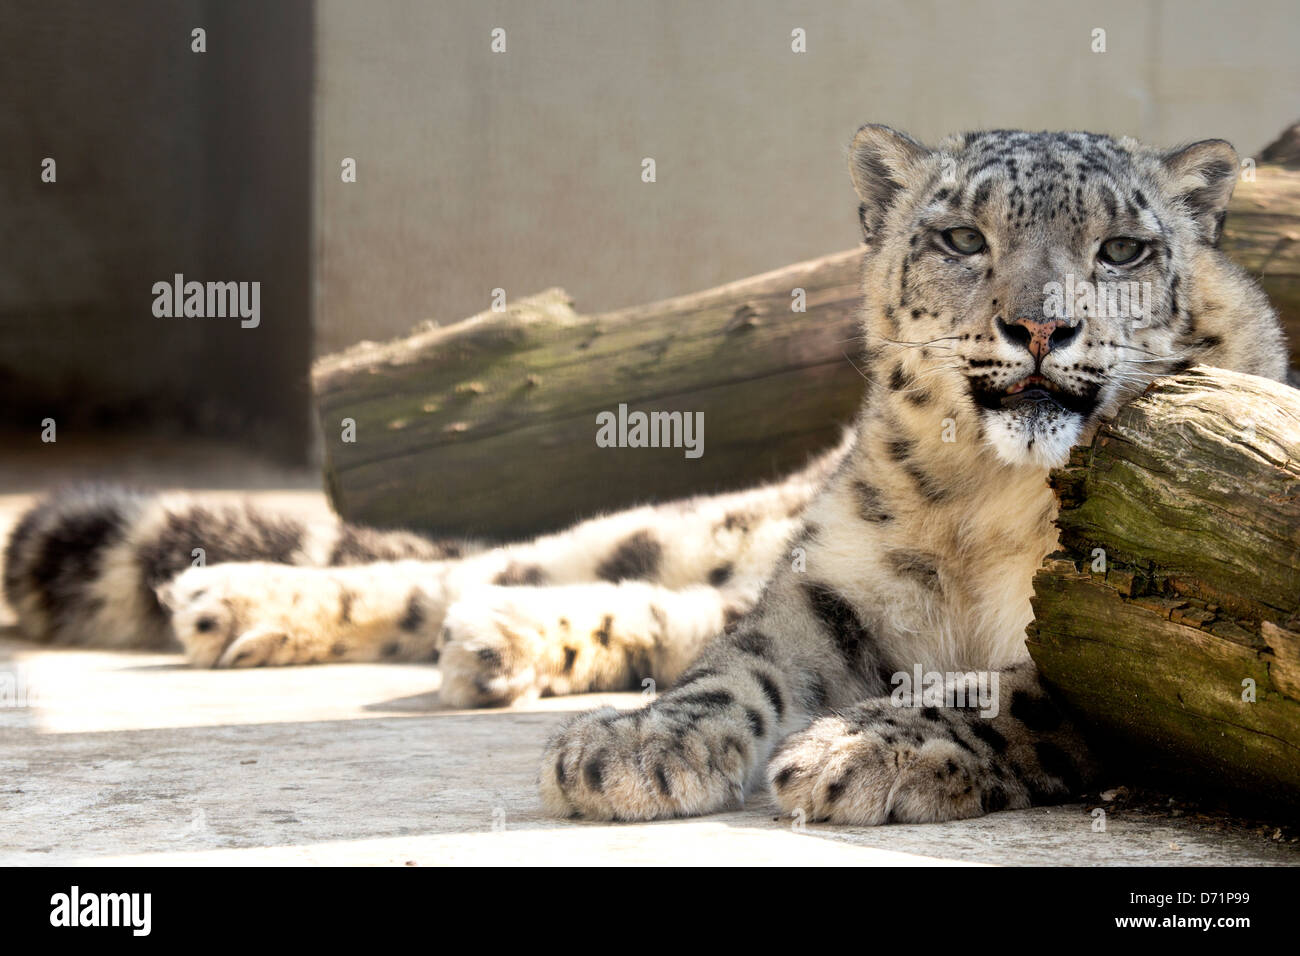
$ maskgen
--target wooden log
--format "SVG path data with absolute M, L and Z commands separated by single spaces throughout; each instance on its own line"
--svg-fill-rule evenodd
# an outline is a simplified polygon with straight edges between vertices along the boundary
M 1258 281 L 1278 313 L 1290 344 L 1292 368 L 1300 366 L 1300 124 L 1295 124 L 1261 152 L 1258 163 L 1253 170 L 1244 172 L 1234 191 L 1220 247 Z
M 379 526 L 402 526 L 449 534 L 505 538 L 555 529 L 598 510 L 746 486 L 792 469 L 837 439 L 840 424 L 850 420 L 862 392 L 857 325 L 859 252 L 852 249 L 702 292 L 601 315 L 579 315 L 563 290 L 553 289 L 447 327 L 422 326 L 404 338 L 383 344 L 363 343 L 316 362 L 313 379 L 324 444 L 325 482 L 333 504 L 346 519 Z M 1283 315 L 1293 342 L 1300 346 L 1300 241 L 1300 170 L 1264 163 L 1236 190 L 1223 241 L 1230 255 L 1262 279 Z M 596 416 L 622 404 L 631 410 L 704 413 L 704 454 L 688 460 L 681 449 L 598 448 Z M 792 311 L 796 289 L 804 290 L 806 312 Z
M 1201 367 L 1163 380 L 1125 408 L 1052 479 L 1061 504 L 1061 551 L 1048 558 L 1034 580 L 1034 618 L 1027 635 L 1028 650 L 1047 680 L 1126 763 L 1274 803 L 1300 804 L 1300 391 L 1261 378 Z
M 318 361 L 313 376 L 326 453 L 326 482 L 334 508 L 349 519 L 382 526 L 401 525 L 448 533 L 506 537 L 561 527 L 577 516 L 648 500 L 742 487 L 797 467 L 811 454 L 832 443 L 857 406 L 863 381 L 849 357 L 859 352 L 856 316 L 860 252 L 850 250 L 704 292 L 602 315 L 578 316 L 563 290 L 553 289 L 446 328 L 426 328 L 384 345 L 365 343 Z M 688 459 L 683 448 L 606 448 L 596 445 L 598 412 L 617 412 L 621 403 L 634 411 L 703 412 L 703 455 Z M 355 420 L 355 443 L 341 440 L 345 418 Z M 806 311 L 792 311 L 796 289 L 802 289 Z

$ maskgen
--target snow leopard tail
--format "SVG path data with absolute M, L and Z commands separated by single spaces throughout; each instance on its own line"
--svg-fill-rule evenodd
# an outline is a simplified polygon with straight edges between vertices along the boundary
M 376 561 L 453 559 L 474 548 L 469 542 L 437 542 L 409 532 L 384 532 L 335 521 L 310 522 L 243 503 L 206 501 L 179 494 L 152 494 L 109 485 L 81 485 L 57 491 L 32 506 L 14 526 L 4 551 L 3 594 L 17 615 L 20 630 L 30 639 L 58 644 L 164 649 L 175 646 L 169 623 L 154 590 L 188 566 L 235 561 L 266 561 L 309 566 L 349 565 Z

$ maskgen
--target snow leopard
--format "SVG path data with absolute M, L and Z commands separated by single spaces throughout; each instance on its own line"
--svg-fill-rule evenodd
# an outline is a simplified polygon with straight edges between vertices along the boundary
M 5 552 L 4 589 L 24 631 L 36 640 L 116 646 L 179 646 L 198 667 L 237 667 L 372 660 L 437 660 L 442 702 L 453 707 L 503 706 L 527 697 L 654 686 L 650 701 L 632 711 L 606 707 L 577 714 L 543 746 L 539 799 L 551 814 L 602 820 L 643 820 L 721 812 L 764 794 L 783 812 L 840 824 L 941 821 L 1068 799 L 1094 780 L 1098 766 L 1076 720 L 1041 681 L 1024 647 L 1034 572 L 1058 544 L 1049 473 L 1121 406 L 1163 376 L 1206 364 L 1281 380 L 1287 368 L 1282 331 L 1263 293 L 1218 247 L 1240 162 L 1221 139 L 1166 150 L 1098 133 L 993 130 L 954 135 L 932 146 L 874 123 L 858 130 L 847 153 L 863 241 L 860 319 L 865 392 L 841 443 L 786 479 L 751 489 L 599 515 L 561 532 L 506 546 L 290 518 L 253 508 L 94 487 L 59 492 L 34 506 L 15 526 Z M 906 681 L 910 674 L 941 674 L 944 693 L 934 700 Z M 1118 311 L 1108 288 L 1142 289 Z

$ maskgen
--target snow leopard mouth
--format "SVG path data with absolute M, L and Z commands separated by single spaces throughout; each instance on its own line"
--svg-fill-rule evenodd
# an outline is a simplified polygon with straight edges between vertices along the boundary
M 1027 376 L 1006 387 L 999 389 L 989 388 L 986 382 L 972 377 L 970 381 L 971 393 L 978 405 L 992 411 L 1012 410 L 1024 408 L 1036 408 L 1041 411 L 1057 410 L 1072 413 L 1086 419 L 1094 412 L 1097 406 L 1098 386 L 1092 386 L 1082 395 L 1073 394 L 1040 374 L 1035 373 Z

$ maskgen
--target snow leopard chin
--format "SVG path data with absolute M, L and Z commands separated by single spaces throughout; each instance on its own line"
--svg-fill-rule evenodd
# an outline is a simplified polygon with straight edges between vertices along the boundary
M 1054 408 L 1029 407 L 985 413 L 983 419 L 986 440 L 1001 461 L 1009 465 L 1038 467 L 1047 470 L 1063 466 L 1068 460 L 1071 448 L 1080 443 L 1084 430 L 1085 420 L 1075 413 Z

